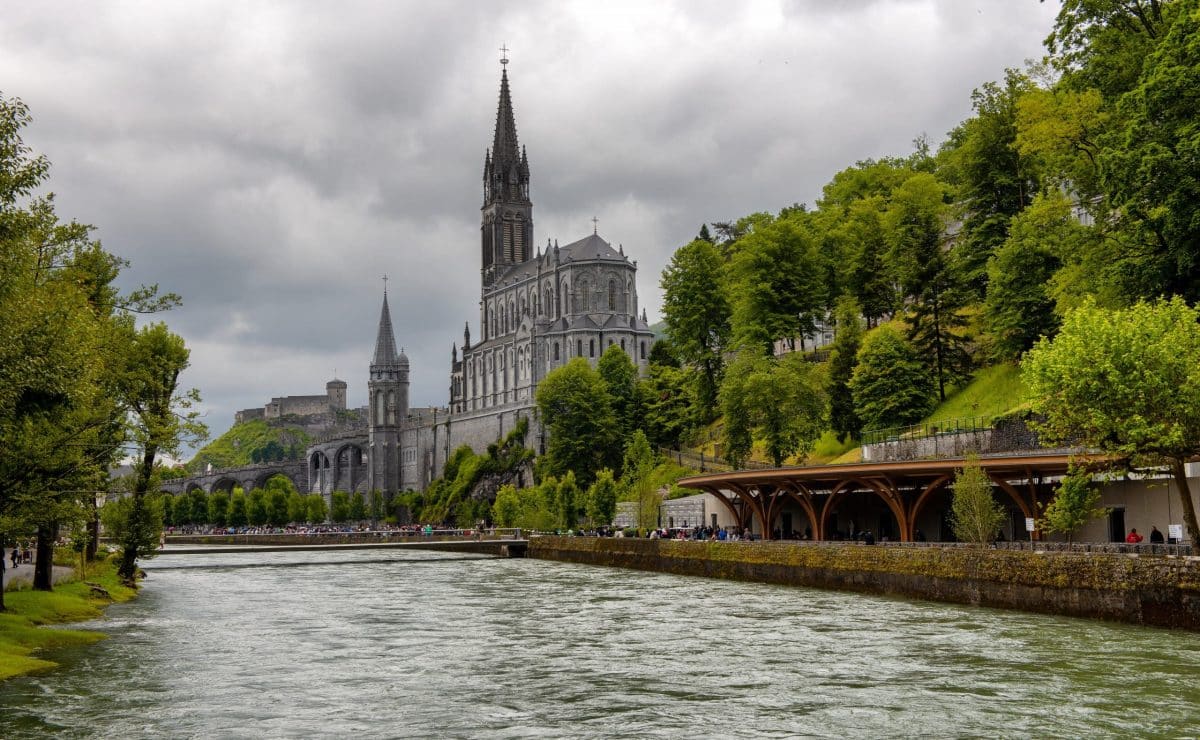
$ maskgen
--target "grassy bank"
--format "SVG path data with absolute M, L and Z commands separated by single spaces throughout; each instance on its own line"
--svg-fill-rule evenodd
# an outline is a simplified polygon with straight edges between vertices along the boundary
M 102 633 L 80 630 L 50 629 L 44 626 L 88 620 L 101 616 L 103 608 L 116 601 L 128 601 L 136 592 L 121 584 L 117 577 L 115 564 L 104 562 L 91 564 L 85 581 L 76 580 L 58 584 L 52 592 L 25 590 L 9 591 L 4 594 L 7 611 L 0 613 L 0 680 L 56 667 L 56 663 L 34 656 L 39 650 L 92 643 L 105 637 Z M 107 591 L 111 598 L 95 594 L 89 583 L 95 583 Z

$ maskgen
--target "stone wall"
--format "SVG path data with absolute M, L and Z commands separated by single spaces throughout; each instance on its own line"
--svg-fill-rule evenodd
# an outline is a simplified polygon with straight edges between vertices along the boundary
M 530 541 L 529 557 L 650 571 L 872 593 L 1194 630 L 1200 630 L 1200 559 L 1189 557 L 1138 556 L 957 548 L 910 548 L 820 543 L 814 544 L 670 541 L 623 538 L 582 538 L 538 537 Z

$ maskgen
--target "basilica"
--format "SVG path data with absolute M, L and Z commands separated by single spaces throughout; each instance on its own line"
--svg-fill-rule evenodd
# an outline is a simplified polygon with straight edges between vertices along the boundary
M 368 382 L 367 435 L 358 461 L 367 468 L 358 485 L 389 494 L 407 489 L 422 490 L 436 477 L 453 449 L 465 444 L 480 452 L 511 430 L 521 418 L 531 419 L 529 443 L 535 449 L 544 445 L 544 435 L 534 410 L 536 386 L 550 371 L 579 356 L 594 364 L 607 347 L 617 345 L 628 354 L 640 372 L 645 372 L 653 336 L 636 296 L 636 262 L 595 232 L 561 246 L 554 239 L 535 247 L 528 153 L 519 145 L 505 58 L 502 69 L 493 144 L 484 157 L 480 235 L 481 277 L 478 330 L 474 341 L 468 320 L 460 343 L 452 343 L 448 405 L 443 408 L 408 408 L 409 358 L 398 352 L 385 292 Z M 313 491 L 351 490 L 340 480 L 337 453 L 330 449 L 309 466 L 309 480 Z

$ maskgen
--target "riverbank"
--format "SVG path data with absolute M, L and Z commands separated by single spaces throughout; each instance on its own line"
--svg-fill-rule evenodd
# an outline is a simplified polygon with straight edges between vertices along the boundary
M 1200 558 L 1189 557 L 925 547 L 915 548 L 826 543 L 703 542 L 623 538 L 539 537 L 530 540 L 528 555 L 533 558 L 688 575 L 871 593 L 1200 631 Z
M 45 626 L 90 620 L 101 616 L 106 605 L 132 599 L 136 591 L 121 584 L 117 577 L 115 564 L 106 561 L 90 565 L 86 580 L 77 580 L 61 583 L 50 592 L 27 590 L 9 591 L 4 594 L 6 611 L 0 613 L 0 680 L 54 668 L 58 664 L 35 655 L 41 650 L 92 643 L 105 638 L 104 634 L 92 631 L 58 629 Z M 107 598 L 93 589 L 92 582 L 108 593 Z

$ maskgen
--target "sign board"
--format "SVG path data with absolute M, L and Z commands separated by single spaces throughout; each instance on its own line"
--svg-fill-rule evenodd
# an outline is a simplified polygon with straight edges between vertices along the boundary
M 1027 532 L 1031 532 L 1035 531 L 1036 526 L 1034 518 L 1025 518 L 1025 528 Z
M 1183 524 L 1168 524 L 1168 536 L 1178 542 L 1182 541 L 1183 537 Z

